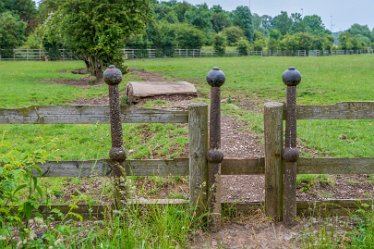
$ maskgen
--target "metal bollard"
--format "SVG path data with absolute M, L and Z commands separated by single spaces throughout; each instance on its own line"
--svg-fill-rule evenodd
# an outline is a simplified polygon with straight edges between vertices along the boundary
M 296 141 L 297 137 L 297 130 L 296 107 L 296 87 L 301 81 L 301 75 L 299 71 L 292 67 L 283 73 L 282 77 L 283 81 L 287 86 L 286 120 L 285 137 L 285 145 L 283 153 L 283 158 L 285 162 L 284 169 L 285 169 L 284 174 L 284 222 L 288 227 L 294 224 L 297 212 L 296 199 L 296 185 L 297 165 L 297 161 L 299 157 L 299 152 L 297 148 L 296 149 L 297 143 Z
M 111 132 L 112 147 L 109 153 L 110 158 L 112 167 L 112 176 L 114 176 L 115 194 L 115 204 L 118 208 L 120 206 L 121 194 L 120 192 L 122 188 L 121 180 L 120 177 L 124 175 L 124 172 L 122 164 L 126 159 L 126 154 L 123 145 L 123 137 L 122 128 L 121 113 L 120 100 L 119 89 L 118 85 L 122 80 L 122 72 L 118 69 L 111 65 L 103 72 L 104 80 L 109 87 L 110 116 Z
M 210 145 L 207 157 L 209 163 L 208 172 L 208 197 L 209 219 L 208 226 L 211 231 L 217 231 L 220 229 L 221 221 L 221 203 L 220 199 L 221 195 L 221 162 L 223 161 L 224 155 L 220 149 L 221 145 L 221 130 L 220 107 L 220 87 L 225 83 L 225 74 L 218 68 L 216 67 L 207 74 L 207 81 L 212 88 L 211 93 L 210 120 Z

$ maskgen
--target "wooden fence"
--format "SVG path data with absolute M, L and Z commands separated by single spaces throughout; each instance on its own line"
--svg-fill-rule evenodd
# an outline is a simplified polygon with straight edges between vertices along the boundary
M 123 108 L 119 111 L 121 123 L 188 123 L 189 131 L 189 157 L 170 160 L 127 160 L 121 163 L 126 172 L 126 176 L 189 176 L 190 200 L 193 205 L 206 206 L 207 200 L 198 200 L 202 192 L 204 198 L 208 197 L 211 186 L 207 186 L 208 163 L 207 158 L 208 148 L 208 108 L 206 104 L 192 104 L 187 111 L 148 109 L 135 109 Z M 265 203 L 221 203 L 222 207 L 235 206 L 237 210 L 250 210 L 264 205 L 266 214 L 276 220 L 282 220 L 284 205 L 283 201 L 285 196 L 283 189 L 284 179 L 284 160 L 282 156 L 284 135 L 283 130 L 283 121 L 286 115 L 284 103 L 265 103 L 264 113 L 265 143 L 265 158 L 248 159 L 232 158 L 225 158 L 221 165 L 221 175 L 265 175 Z M 111 115 L 111 108 L 94 106 L 59 106 L 55 107 L 33 107 L 17 109 L 0 109 L 0 124 L 88 124 L 109 123 Z M 374 158 L 300 158 L 297 163 L 297 174 L 374 174 Z M 374 102 L 351 102 L 320 106 L 298 106 L 296 112 L 297 119 L 311 120 L 316 119 L 374 119 Z M 35 172 L 35 176 L 42 177 L 99 177 L 112 176 L 114 167 L 112 159 L 101 159 L 103 160 L 47 162 L 41 166 L 41 175 Z M 363 203 L 373 205 L 372 200 L 329 200 L 325 201 L 305 202 L 297 202 L 298 212 L 311 213 L 315 210 L 321 208 L 330 209 L 359 207 Z M 91 217 L 99 217 L 106 207 L 98 206 L 92 208 L 82 205 L 76 211 Z M 190 201 L 178 200 L 147 200 L 139 204 L 185 204 Z M 66 206 L 54 206 L 64 211 L 68 210 Z M 41 206 L 42 211 L 48 213 L 50 209 Z M 126 203 L 132 203 L 131 199 Z
M 192 105 L 188 111 L 147 109 L 133 110 L 122 109 L 121 118 L 123 123 L 189 123 L 190 158 L 182 158 L 170 160 L 127 160 L 124 164 L 127 176 L 190 176 L 190 192 L 198 190 L 204 181 L 204 176 L 195 182 L 196 171 L 205 172 L 207 165 L 205 153 L 208 149 L 207 144 L 207 105 Z M 283 174 L 282 170 L 283 128 L 283 121 L 285 117 L 284 105 L 280 103 L 266 103 L 264 111 L 265 143 L 265 158 L 250 159 L 230 158 L 225 158 L 222 164 L 221 175 L 265 175 L 265 203 L 234 203 L 239 210 L 250 209 L 264 205 L 267 215 L 278 220 L 282 220 L 283 198 Z M 61 107 L 35 107 L 16 109 L 0 109 L 0 124 L 86 124 L 109 123 L 109 108 L 94 106 L 63 106 Z M 297 174 L 374 174 L 374 158 L 301 158 L 298 162 Z M 297 118 L 306 120 L 321 119 L 374 119 L 374 102 L 352 102 L 321 106 L 297 106 Z M 103 159 L 101 160 L 47 162 L 41 166 L 42 174 L 36 176 L 45 177 L 99 177 L 112 176 L 112 166 L 110 160 Z M 371 200 L 330 200 L 314 202 L 298 202 L 298 211 L 309 213 L 321 206 L 335 209 L 339 207 L 346 208 L 358 207 L 362 203 L 371 203 Z M 99 207 L 94 210 L 93 216 L 99 216 L 104 207 Z M 185 204 L 185 201 L 170 200 L 166 203 L 173 203 Z M 87 214 L 89 210 L 82 207 L 77 211 Z M 150 200 L 149 203 L 165 203 L 158 200 Z M 233 203 L 221 203 L 225 207 L 233 205 Z M 63 210 L 67 209 L 63 206 L 59 206 Z

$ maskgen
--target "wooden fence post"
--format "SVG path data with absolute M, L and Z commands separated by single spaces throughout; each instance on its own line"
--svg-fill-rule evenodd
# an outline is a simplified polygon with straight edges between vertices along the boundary
M 264 122 L 265 144 L 265 207 L 266 215 L 270 217 L 275 221 L 281 221 L 283 214 L 283 169 L 282 165 L 283 133 L 283 109 L 284 105 L 282 103 L 271 102 L 265 103 L 264 112 Z
M 294 68 L 290 68 L 282 74 L 283 81 L 287 86 L 286 122 L 285 135 L 285 144 L 283 153 L 284 165 L 284 214 L 283 218 L 285 225 L 290 226 L 294 224 L 297 212 L 296 197 L 296 187 L 297 165 L 297 161 L 299 157 L 299 152 L 297 148 L 297 128 L 296 105 L 296 86 L 300 83 L 301 79 L 301 73 Z
M 224 155 L 220 149 L 221 145 L 221 134 L 220 103 L 220 87 L 225 83 L 225 74 L 218 68 L 216 67 L 208 73 L 207 81 L 212 88 L 211 93 L 210 120 L 210 129 L 209 150 L 207 154 L 207 158 L 209 163 L 208 172 L 208 190 L 209 224 L 209 229 L 214 232 L 220 230 L 221 224 L 221 162 L 223 161 Z
M 189 106 L 189 115 L 188 119 L 189 129 L 189 185 L 192 205 L 197 211 L 199 215 L 205 213 L 207 205 L 207 192 L 208 170 L 208 162 L 206 156 L 208 152 L 208 106 L 205 104 L 193 104 Z
M 112 174 L 114 177 L 114 196 L 116 209 L 121 207 L 121 196 L 122 198 L 121 190 L 123 190 L 123 186 L 121 183 L 121 177 L 125 176 L 125 171 L 122 165 L 122 163 L 126 160 L 126 156 L 123 144 L 122 121 L 121 118 L 120 97 L 118 84 L 122 81 L 122 74 L 120 70 L 111 65 L 103 72 L 104 80 L 109 86 L 109 93 L 110 115 L 111 132 L 112 146 L 109 154 L 111 162 L 112 168 Z

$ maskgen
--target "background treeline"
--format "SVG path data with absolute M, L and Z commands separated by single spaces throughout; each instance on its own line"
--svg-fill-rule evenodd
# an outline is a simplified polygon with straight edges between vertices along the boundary
M 172 53 L 176 48 L 191 49 L 198 49 L 204 46 L 213 46 L 218 53 L 224 53 L 226 46 L 234 47 L 242 54 L 246 54 L 250 50 L 256 51 L 277 50 L 310 50 L 314 49 L 323 50 L 337 49 L 354 50 L 374 47 L 374 29 L 370 30 L 367 25 L 353 24 L 350 29 L 335 36 L 325 27 L 320 16 L 316 15 L 304 16 L 300 13 L 288 13 L 282 10 L 279 15 L 273 17 L 266 15 L 260 16 L 253 12 L 246 6 L 238 6 L 234 11 L 225 11 L 220 5 L 215 5 L 210 8 L 206 4 L 194 5 L 184 2 L 178 2 L 174 0 L 166 2 L 160 2 L 152 0 L 145 14 L 146 18 L 146 28 L 128 37 L 122 41 L 123 47 L 134 48 L 154 48 L 162 50 L 165 54 Z M 69 48 L 67 43 L 61 38 L 52 23 L 48 21 L 53 13 L 57 11 L 65 1 L 53 0 L 45 0 L 39 1 L 38 8 L 32 0 L 0 0 L 0 49 L 10 49 L 22 46 L 28 48 L 43 48 L 50 52 L 57 52 L 57 48 Z M 81 4 L 90 1 L 86 0 L 76 0 Z

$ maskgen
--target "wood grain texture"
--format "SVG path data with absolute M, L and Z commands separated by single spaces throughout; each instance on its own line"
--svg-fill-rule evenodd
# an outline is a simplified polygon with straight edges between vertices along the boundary
M 333 105 L 317 106 L 297 106 L 297 119 L 317 119 L 315 120 L 324 119 L 374 119 L 374 102 L 344 102 L 342 103 L 338 103 Z
M 221 175 L 263 175 L 265 170 L 265 159 L 263 158 L 251 159 L 229 158 L 225 158 L 222 163 L 221 166 Z
M 47 162 L 41 166 L 41 174 L 37 172 L 33 172 L 35 176 L 48 177 L 82 177 L 111 176 L 112 170 L 110 160 L 93 160 L 89 161 L 71 161 L 51 162 Z M 188 175 L 188 159 L 184 158 L 171 160 L 128 160 L 124 163 L 127 176 L 184 176 Z
M 265 209 L 266 215 L 273 218 L 273 220 L 278 221 L 282 220 L 283 214 L 283 167 L 282 161 L 283 139 L 283 122 L 282 117 L 284 104 L 280 103 L 271 102 L 269 103 L 265 103 L 264 114 L 265 149 Z
M 374 174 L 374 158 L 300 158 L 298 162 L 298 169 L 297 167 L 298 174 Z
M 300 158 L 298 162 L 298 174 L 374 174 L 374 158 Z M 84 177 L 107 176 L 111 175 L 111 169 L 109 160 L 102 160 L 47 162 L 41 166 L 42 174 L 34 173 L 35 176 L 50 177 Z M 189 158 L 179 158 L 172 160 L 126 160 L 126 174 L 133 176 L 189 176 Z M 264 175 L 265 171 L 265 158 L 251 159 L 227 158 L 222 161 L 222 175 Z
M 57 162 L 51 161 L 40 165 L 41 173 L 34 171 L 34 176 L 45 177 L 97 177 L 110 176 L 112 171 L 111 168 L 110 160 L 104 159 L 99 160 L 77 161 L 63 161 Z M 127 176 L 189 176 L 189 158 L 179 158 L 178 159 L 168 160 L 128 160 L 124 163 Z M 254 159 L 241 159 L 229 158 L 223 160 L 222 167 L 224 174 L 231 175 L 259 175 L 264 174 L 264 158 Z
M 0 109 L 0 124 L 86 124 L 109 123 L 109 107 L 105 106 L 52 106 L 50 107 L 32 107 L 17 109 Z M 121 119 L 123 123 L 188 123 L 188 114 L 186 111 L 174 110 L 142 109 L 135 109 L 122 107 L 121 112 Z
M 207 205 L 207 191 L 208 169 L 208 162 L 206 156 L 208 152 L 208 106 L 205 104 L 195 104 L 189 106 L 189 185 L 190 191 L 191 201 L 195 207 L 198 207 L 198 212 L 202 214 L 206 211 L 204 210 Z

